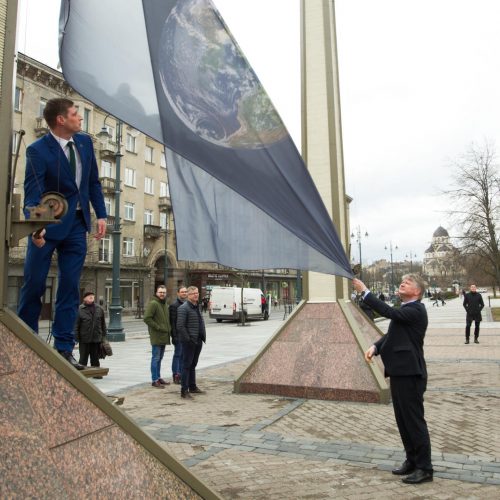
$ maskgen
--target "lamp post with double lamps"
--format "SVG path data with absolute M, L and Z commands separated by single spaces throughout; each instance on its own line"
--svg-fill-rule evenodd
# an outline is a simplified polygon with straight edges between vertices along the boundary
M 121 150 L 121 141 L 122 121 L 116 121 L 116 149 L 114 149 L 115 165 L 116 170 L 115 175 L 115 215 L 112 236 L 113 245 L 112 266 L 112 292 L 111 303 L 109 307 L 109 315 L 110 319 L 109 323 L 107 336 L 109 341 L 125 341 L 125 335 L 122 324 L 122 309 L 120 294 L 120 263 L 121 241 L 120 201 L 121 171 L 120 173 L 122 155 Z M 96 135 L 103 147 L 109 147 L 109 143 L 112 138 L 106 127 L 106 120 L 111 115 L 106 115 L 101 131 Z
M 413 273 L 413 259 L 416 258 L 416 254 L 414 253 L 410 250 L 409 254 L 406 254 L 406 258 L 408 259 L 409 257 L 410 261 L 410 273 Z
M 395 292 L 394 279 L 394 275 L 393 254 L 393 250 L 397 250 L 398 249 L 397 244 L 394 248 L 391 241 L 389 245 L 389 248 L 386 244 L 385 249 L 390 251 L 391 272 L 391 290 L 390 295 L 394 294 Z
M 362 246 L 361 241 L 363 236 L 365 238 L 369 236 L 367 231 L 366 230 L 364 236 L 362 235 L 361 230 L 359 225 L 356 229 L 356 235 L 354 233 L 351 233 L 351 238 L 355 238 L 356 237 L 356 240 L 358 244 L 359 255 L 360 275 L 360 280 L 363 280 L 363 274 L 362 255 Z

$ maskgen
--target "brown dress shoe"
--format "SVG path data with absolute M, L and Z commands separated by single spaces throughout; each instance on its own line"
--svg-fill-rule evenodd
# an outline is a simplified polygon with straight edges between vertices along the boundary
M 156 381 L 151 383 L 152 387 L 163 389 L 164 389 L 164 387 L 160 382 L 159 380 Z
M 189 389 L 189 392 L 193 394 L 205 394 L 206 392 L 197 387 L 193 388 L 195 389 Z
M 193 398 L 189 392 L 187 391 L 181 391 L 181 398 L 186 399 L 193 399 Z
M 161 378 L 159 378 L 158 381 L 161 385 L 170 385 L 170 382 L 168 382 Z

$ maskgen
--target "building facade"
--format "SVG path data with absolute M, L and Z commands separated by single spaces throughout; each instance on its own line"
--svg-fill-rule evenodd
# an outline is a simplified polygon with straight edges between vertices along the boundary
M 100 242 L 88 235 L 88 252 L 81 279 L 81 292 L 92 289 L 96 294 L 96 300 L 106 307 L 111 303 L 112 269 L 112 256 L 114 251 L 120 251 L 120 294 L 124 314 L 138 312 L 154 293 L 155 285 L 165 282 L 165 266 L 167 266 L 167 287 L 171 299 L 175 296 L 174 290 L 181 284 L 194 284 L 199 286 L 203 296 L 213 285 L 239 285 L 242 273 L 213 264 L 177 261 L 174 225 L 167 174 L 164 146 L 126 124 L 122 124 L 120 185 L 121 248 L 113 249 L 112 234 L 115 218 L 115 206 L 117 146 L 116 139 L 118 121 L 75 92 L 64 80 L 62 73 L 19 53 L 17 65 L 17 77 L 14 106 L 13 161 L 19 149 L 14 181 L 14 192 L 22 194 L 25 169 L 26 147 L 49 131 L 42 115 L 45 104 L 51 98 L 66 97 L 74 101 L 83 119 L 81 130 L 92 138 L 108 215 L 108 232 Z M 258 285 L 279 298 L 295 298 L 295 271 L 277 270 L 257 273 L 245 273 L 246 284 Z M 26 251 L 26 238 L 9 253 L 8 305 L 13 309 L 17 307 L 19 292 L 23 279 L 23 264 Z M 49 273 L 42 312 L 42 318 L 51 318 L 57 284 L 57 270 L 54 262 Z M 97 135 L 104 129 L 108 134 L 108 139 L 100 140 Z M 26 132 L 21 139 L 20 130 Z
M 448 231 L 440 225 L 433 233 L 431 244 L 426 250 L 424 254 L 423 265 L 423 274 L 431 287 L 448 287 L 455 282 L 459 283 L 464 275 L 464 270 L 460 260 L 460 252 L 450 241 L 450 237 Z

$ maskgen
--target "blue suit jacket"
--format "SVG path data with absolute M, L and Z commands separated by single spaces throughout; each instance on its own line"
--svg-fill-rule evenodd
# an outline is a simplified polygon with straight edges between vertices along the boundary
M 91 203 L 98 219 L 107 217 L 92 140 L 88 135 L 80 133 L 74 135 L 73 139 L 80 156 L 82 167 L 82 176 L 79 190 L 71 172 L 69 162 L 64 152 L 59 144 L 50 133 L 36 141 L 27 148 L 26 155 L 26 168 L 24 186 L 24 207 L 38 205 L 43 194 L 50 191 L 60 192 L 66 199 L 68 203 L 68 212 L 61 220 L 60 224 L 51 224 L 46 227 L 46 239 L 61 240 L 65 238 L 70 230 L 74 221 L 76 208 L 79 201 L 88 231 L 91 232 L 90 203 Z M 28 211 L 24 212 L 28 217 Z

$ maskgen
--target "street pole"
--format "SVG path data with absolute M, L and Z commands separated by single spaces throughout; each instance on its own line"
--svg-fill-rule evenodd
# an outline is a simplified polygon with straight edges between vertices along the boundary
M 394 278 L 394 274 L 393 255 L 393 249 L 392 242 L 391 240 L 389 247 L 385 246 L 385 250 L 390 250 L 391 273 L 391 294 L 395 294 Z M 393 248 L 396 250 L 398 249 L 397 245 Z
M 112 298 L 109 310 L 110 321 L 108 328 L 108 341 L 125 341 L 125 335 L 122 324 L 122 319 L 121 314 L 122 310 L 120 292 L 120 268 L 121 246 L 121 232 L 120 209 L 121 174 L 120 170 L 121 164 L 121 138 L 122 122 L 118 120 L 116 131 L 116 143 L 117 143 L 115 156 L 116 164 L 115 189 L 115 217 L 112 235 L 113 245 L 112 274 Z
M 361 282 L 363 279 L 363 272 L 362 257 L 362 253 L 361 242 L 362 236 L 360 227 L 359 225 L 356 229 L 356 236 L 353 232 L 351 235 L 351 239 L 356 237 L 357 239 L 359 254 L 360 277 Z M 369 236 L 367 231 L 365 231 L 364 237 L 368 237 Z
M 168 274 L 168 266 L 167 249 L 168 227 L 168 209 L 167 207 L 166 213 L 165 226 L 164 247 L 164 284 L 166 288 L 167 286 Z
M 296 272 L 296 302 L 297 304 L 301 301 L 302 297 L 302 293 L 301 270 L 297 269 Z

